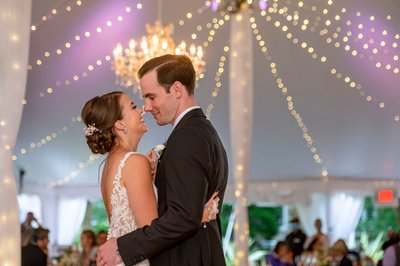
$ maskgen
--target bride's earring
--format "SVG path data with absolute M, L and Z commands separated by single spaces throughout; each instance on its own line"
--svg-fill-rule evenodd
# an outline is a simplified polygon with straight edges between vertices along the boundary
M 127 128 L 125 126 L 123 130 L 124 134 L 127 134 L 128 132 Z

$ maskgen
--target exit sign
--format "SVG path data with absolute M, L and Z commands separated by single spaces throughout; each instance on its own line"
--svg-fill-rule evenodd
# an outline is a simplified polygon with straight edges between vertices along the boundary
M 396 207 L 399 205 L 399 201 L 397 197 L 397 190 L 391 189 L 379 189 L 381 190 L 377 190 L 375 196 L 375 204 L 374 202 L 375 207 Z
M 378 202 L 381 203 L 392 203 L 394 200 L 394 191 L 392 190 L 379 190 L 378 193 Z

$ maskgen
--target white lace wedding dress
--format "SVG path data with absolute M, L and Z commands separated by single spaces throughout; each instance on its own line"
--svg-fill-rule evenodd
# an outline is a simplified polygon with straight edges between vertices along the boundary
M 128 152 L 121 161 L 116 175 L 113 182 L 113 189 L 111 197 L 111 210 L 110 225 L 107 238 L 115 237 L 117 238 L 123 235 L 133 231 L 138 228 L 135 221 L 135 218 L 129 206 L 128 195 L 125 187 L 121 186 L 121 181 L 120 183 L 122 169 L 124 166 L 126 161 L 130 155 L 135 154 L 135 152 Z M 134 265 L 147 266 L 150 266 L 148 259 Z M 153 183 L 155 194 L 157 196 L 157 191 Z M 117 266 L 122 266 L 125 264 L 121 263 Z

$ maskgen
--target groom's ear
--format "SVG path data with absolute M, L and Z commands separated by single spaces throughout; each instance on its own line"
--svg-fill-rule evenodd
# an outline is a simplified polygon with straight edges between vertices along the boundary
M 177 81 L 175 81 L 171 87 L 171 88 L 178 99 L 179 98 L 182 96 L 182 92 L 184 92 L 181 90 L 185 90 L 185 89 L 182 84 L 181 82 Z

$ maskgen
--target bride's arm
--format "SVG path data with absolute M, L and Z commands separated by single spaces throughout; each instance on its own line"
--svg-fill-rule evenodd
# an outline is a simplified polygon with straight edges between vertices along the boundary
M 122 171 L 122 176 L 121 180 L 122 184 L 127 190 L 129 204 L 134 216 L 138 227 L 142 227 L 151 223 L 151 221 L 158 217 L 157 208 L 157 204 L 152 182 L 151 171 L 148 159 L 144 156 L 139 154 L 134 154 L 128 158 Z

